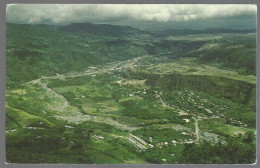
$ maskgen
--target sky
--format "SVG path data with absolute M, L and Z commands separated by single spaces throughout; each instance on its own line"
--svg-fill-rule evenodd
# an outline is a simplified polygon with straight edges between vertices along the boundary
M 6 12 L 7 16 L 6 17 L 7 22 L 29 24 L 43 24 L 66 25 L 72 23 L 80 23 L 84 22 L 101 23 L 124 25 L 145 29 L 179 28 L 177 29 L 190 28 L 198 29 L 207 28 L 237 28 L 241 29 L 254 28 L 256 27 L 256 19 L 257 7 L 256 5 L 242 4 L 231 5 L 227 4 L 222 5 L 196 4 L 151 4 L 75 4 L 8 4 Z

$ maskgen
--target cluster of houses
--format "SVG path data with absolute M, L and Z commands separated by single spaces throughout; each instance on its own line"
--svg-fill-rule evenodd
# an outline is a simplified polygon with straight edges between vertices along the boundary
M 99 135 L 94 135 L 91 137 L 97 140 L 100 140 L 105 138 Z
M 133 92 L 128 94 L 130 98 L 131 97 L 132 97 L 136 95 L 137 94 L 141 94 L 139 93 L 144 94 L 146 94 L 147 93 L 145 88 L 141 93 L 141 91 Z
M 184 144 L 188 144 L 195 143 L 195 140 L 191 139 L 180 139 L 177 141 L 173 139 L 172 142 L 171 140 L 172 145 L 176 146 L 178 144 L 176 143 Z M 156 144 L 156 147 L 161 148 L 165 147 L 166 145 L 166 147 L 171 144 L 168 142 L 160 142 Z

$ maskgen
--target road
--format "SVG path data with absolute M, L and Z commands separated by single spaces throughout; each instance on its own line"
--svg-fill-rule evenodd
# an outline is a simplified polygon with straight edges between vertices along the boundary
M 196 118 L 197 117 L 192 117 L 194 121 L 195 128 L 196 142 L 197 143 L 199 143 L 200 139 L 200 135 L 199 134 L 200 130 L 199 129 L 198 120 L 201 120 Z M 156 94 L 156 98 L 160 98 L 159 99 L 162 104 L 164 108 L 165 107 L 176 109 L 172 107 L 163 100 L 159 94 Z M 182 113 L 187 114 L 189 114 L 184 111 L 180 109 L 179 109 Z
M 199 143 L 200 138 L 199 133 L 200 130 L 199 129 L 198 120 L 200 120 L 195 117 L 192 117 L 194 121 L 195 128 L 196 142 L 197 143 Z

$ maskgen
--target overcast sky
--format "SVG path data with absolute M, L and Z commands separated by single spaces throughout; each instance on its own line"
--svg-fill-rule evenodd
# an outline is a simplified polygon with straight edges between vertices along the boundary
M 102 4 L 60 4 L 12 4 L 7 6 L 7 22 L 18 23 L 37 24 L 41 23 L 62 25 L 71 23 L 86 22 L 119 24 L 124 22 L 124 24 L 137 22 L 157 23 L 162 24 L 171 23 L 183 25 L 191 23 L 196 23 L 197 21 L 206 25 L 209 20 L 209 22 L 220 21 L 221 24 L 224 24 L 223 20 L 229 19 L 230 22 L 233 17 L 238 23 L 242 17 L 240 25 L 247 24 L 252 24 L 253 28 L 256 24 L 248 23 L 241 23 L 247 18 L 256 23 L 256 19 L 257 5 L 245 5 L 241 4 L 237 5 L 179 5 L 175 4 L 163 5 L 141 4 L 143 5 L 135 4 L 137 5 L 123 4 L 118 5 Z

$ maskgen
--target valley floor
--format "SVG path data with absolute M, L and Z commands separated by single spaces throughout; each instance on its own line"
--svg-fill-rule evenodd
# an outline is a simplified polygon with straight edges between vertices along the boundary
M 7 121 L 6 127 L 7 149 L 7 162 L 58 163 L 180 163 L 185 150 L 191 145 L 198 145 L 205 143 L 226 145 L 228 141 L 227 137 L 239 137 L 255 133 L 255 112 L 248 104 L 242 104 L 236 99 L 229 99 L 232 95 L 226 96 L 222 94 L 230 88 L 226 85 L 239 84 L 232 88 L 255 86 L 255 77 L 239 75 L 232 71 L 222 70 L 212 66 L 197 63 L 196 59 L 188 58 L 176 60 L 170 63 L 156 63 L 155 56 L 144 56 L 128 60 L 105 64 L 105 66 L 88 67 L 83 73 L 74 72 L 39 78 L 26 83 L 19 88 L 6 88 L 6 99 Z M 205 83 L 204 85 L 191 82 L 187 78 L 195 78 Z M 238 92 L 243 97 L 243 93 Z

